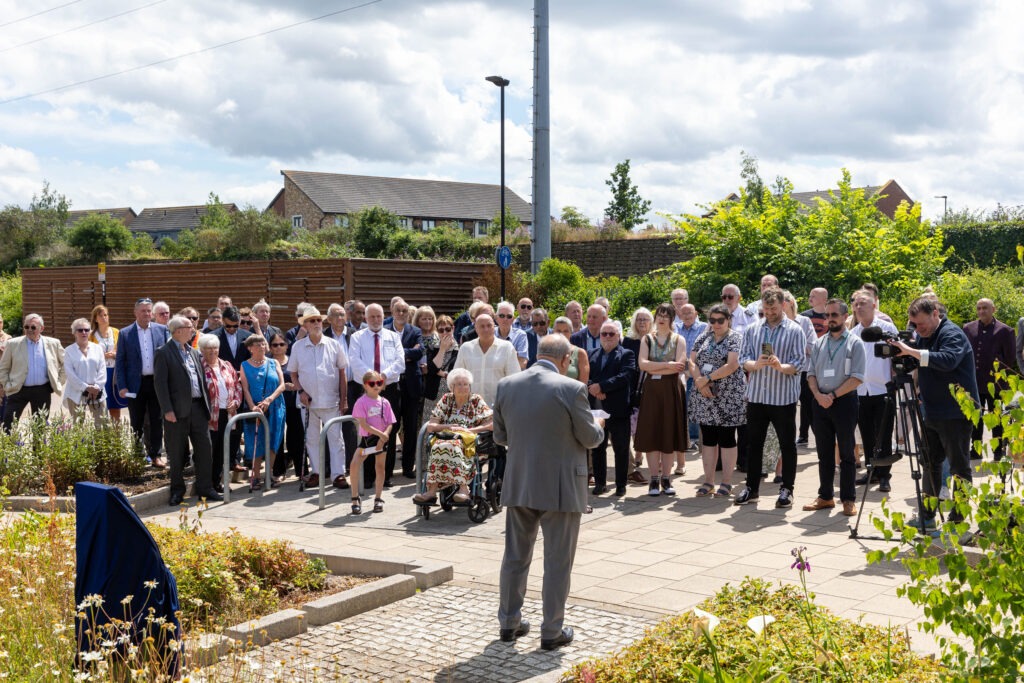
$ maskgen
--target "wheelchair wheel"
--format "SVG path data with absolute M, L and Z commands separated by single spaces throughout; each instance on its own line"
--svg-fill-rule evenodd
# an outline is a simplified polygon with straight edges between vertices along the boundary
M 468 514 L 470 521 L 477 523 L 481 523 L 486 520 L 489 514 L 489 504 L 485 499 L 477 497 L 473 499 L 470 504 L 468 510 Z
M 488 501 L 494 514 L 500 513 L 502 509 L 501 498 L 501 492 L 502 484 L 500 480 L 498 480 L 488 489 Z
M 453 497 L 443 492 L 439 496 L 439 502 L 441 507 L 444 511 L 448 512 L 452 510 L 454 506 Z

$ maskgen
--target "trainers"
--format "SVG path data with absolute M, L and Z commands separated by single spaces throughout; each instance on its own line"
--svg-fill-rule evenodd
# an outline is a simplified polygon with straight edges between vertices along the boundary
M 734 499 L 734 505 L 745 505 L 759 501 L 759 495 L 757 492 L 753 492 L 749 487 L 744 487 Z
M 796 445 L 799 446 L 803 446 L 808 445 L 808 437 L 804 436 L 800 436 L 796 441 Z
M 667 496 L 672 496 L 676 495 L 676 491 L 672 486 L 670 479 L 667 477 L 661 477 L 661 489 L 663 494 Z
M 792 493 L 787 487 L 780 487 L 780 492 L 775 505 L 776 508 L 788 508 L 792 507 Z
M 904 528 L 911 527 L 919 530 L 922 528 L 920 516 L 914 516 L 909 519 L 904 521 Z M 937 526 L 934 517 L 923 519 L 923 527 L 925 531 L 933 531 L 937 529 Z
M 660 480 L 656 477 L 652 477 L 650 484 L 648 495 L 654 497 L 660 496 Z

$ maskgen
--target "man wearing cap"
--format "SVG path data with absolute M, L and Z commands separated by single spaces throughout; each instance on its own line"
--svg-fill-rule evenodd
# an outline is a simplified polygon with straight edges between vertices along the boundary
M 306 450 L 310 458 L 310 473 L 306 480 L 307 486 L 318 486 L 320 481 L 319 447 L 321 430 L 328 421 L 345 413 L 347 402 L 347 383 L 345 370 L 348 365 L 348 358 L 343 344 L 323 334 L 323 317 L 315 307 L 307 306 L 300 321 L 307 335 L 294 343 L 288 367 L 300 402 L 307 415 L 306 436 Z M 335 423 L 328 431 L 330 465 L 334 486 L 341 489 L 347 488 L 344 446 L 341 435 L 341 424 Z

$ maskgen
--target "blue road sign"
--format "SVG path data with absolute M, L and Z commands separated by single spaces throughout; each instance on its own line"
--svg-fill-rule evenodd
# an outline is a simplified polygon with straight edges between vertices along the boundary
M 507 269 L 511 266 L 513 259 L 511 249 L 507 246 L 501 246 L 496 251 L 496 260 L 500 268 Z

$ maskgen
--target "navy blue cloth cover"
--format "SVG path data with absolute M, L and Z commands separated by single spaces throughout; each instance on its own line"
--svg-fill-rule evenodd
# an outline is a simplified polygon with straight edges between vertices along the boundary
M 178 670 L 178 653 L 167 650 L 169 641 L 181 641 L 180 625 L 176 616 L 179 606 L 176 581 L 163 561 L 157 544 L 122 492 L 115 487 L 89 482 L 79 482 L 75 486 L 77 512 L 76 529 L 76 550 L 77 572 L 75 587 L 76 605 L 81 605 L 88 595 L 99 594 L 103 599 L 102 609 L 84 609 L 90 618 L 95 611 L 95 624 L 90 624 L 79 619 L 75 629 L 81 651 L 89 645 L 83 629 L 103 625 L 112 619 L 124 619 L 126 614 L 131 616 L 134 626 L 130 639 L 137 645 L 148 635 L 152 635 L 168 674 Z M 162 630 L 157 619 L 162 617 L 166 623 L 175 625 L 173 630 Z M 129 595 L 133 596 L 128 609 L 120 602 Z M 151 607 L 154 611 L 151 622 L 147 621 Z M 155 580 L 155 588 L 145 585 Z

